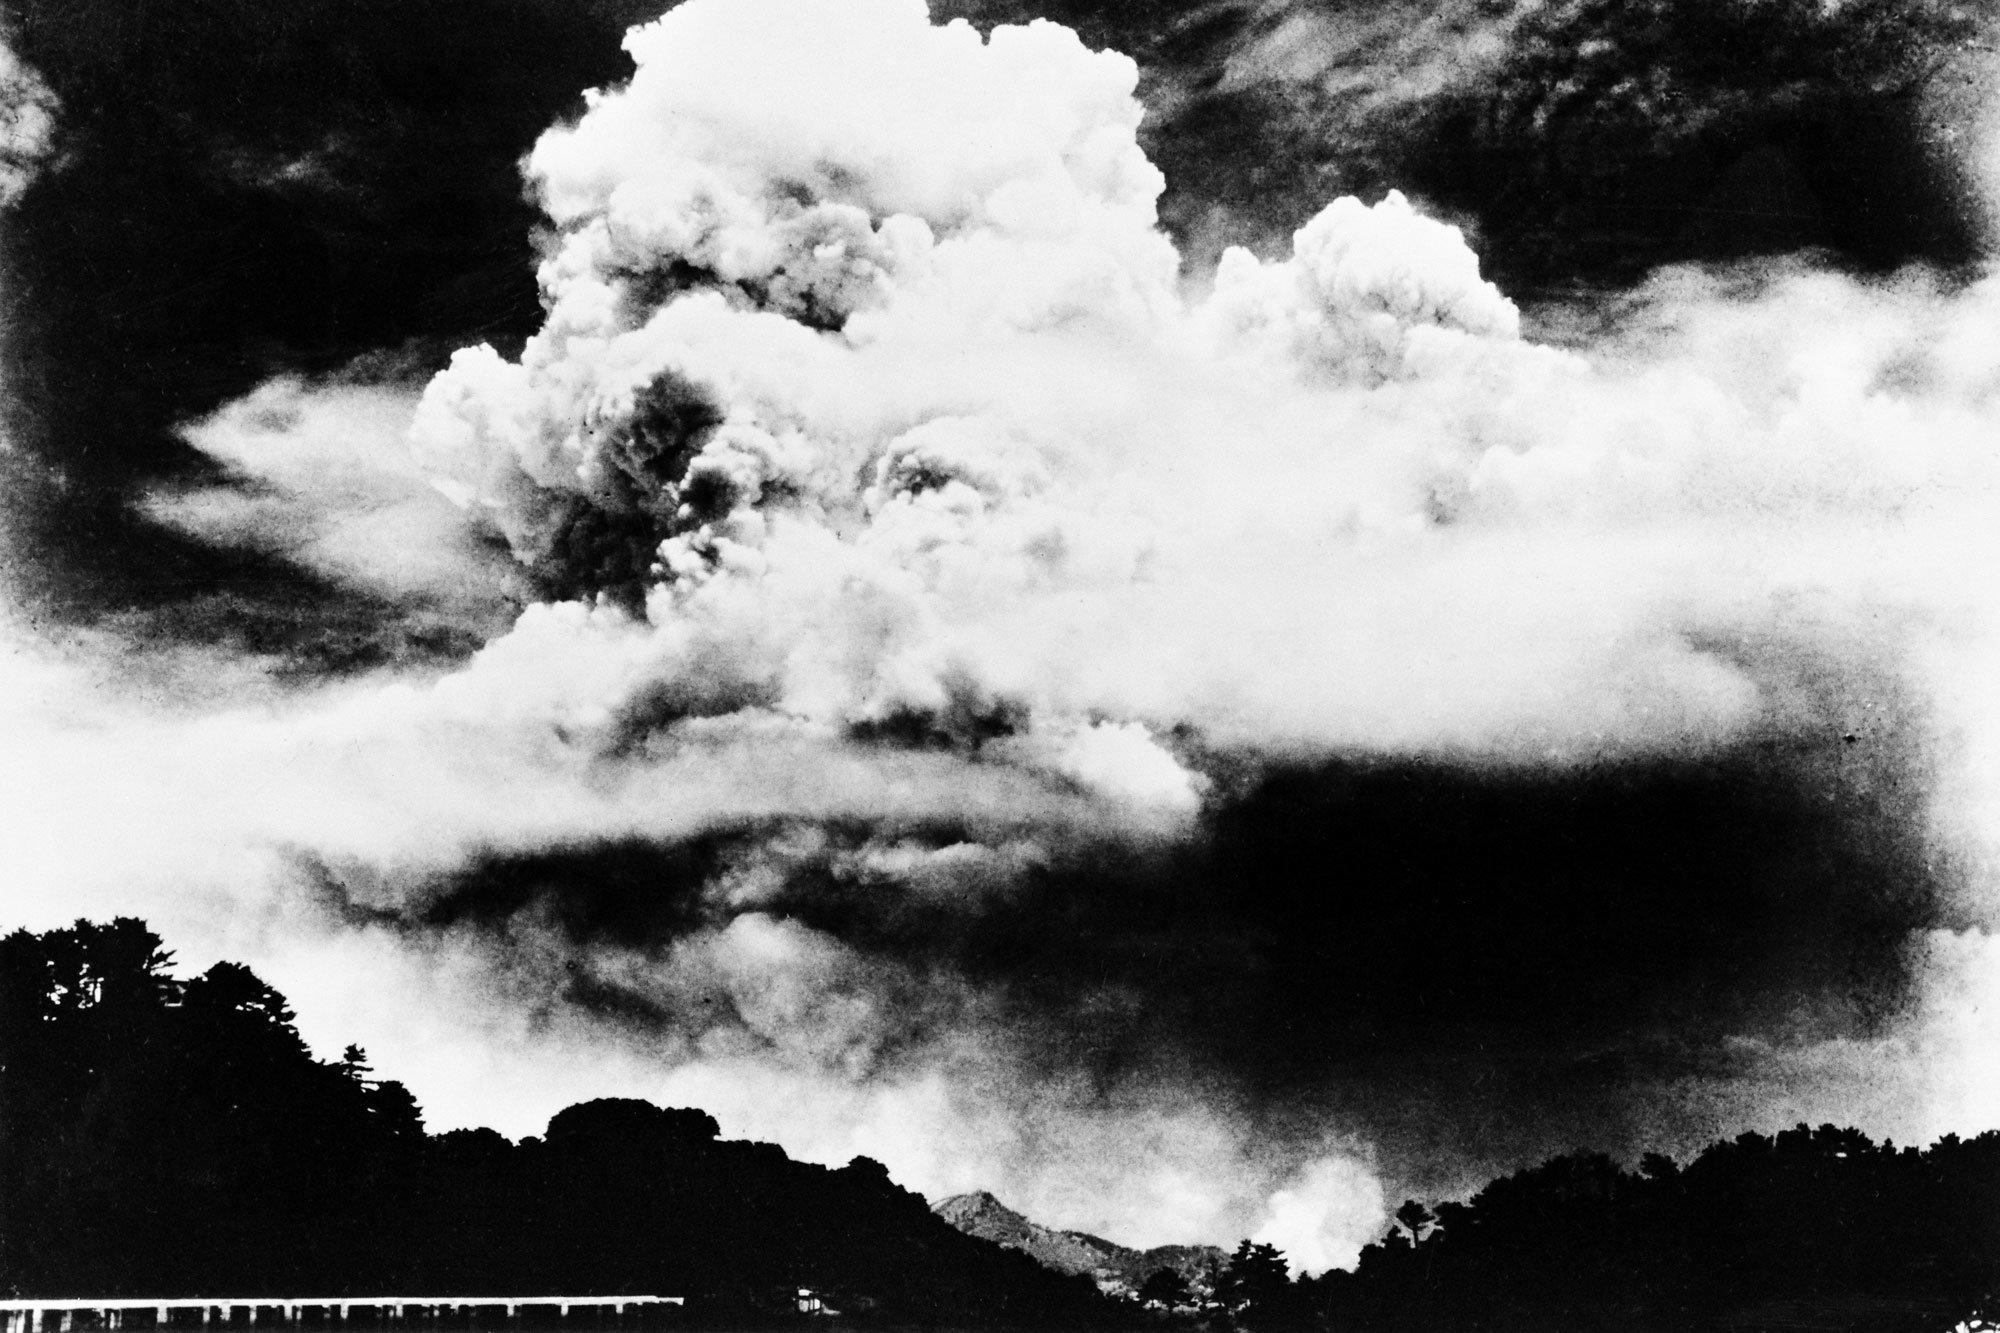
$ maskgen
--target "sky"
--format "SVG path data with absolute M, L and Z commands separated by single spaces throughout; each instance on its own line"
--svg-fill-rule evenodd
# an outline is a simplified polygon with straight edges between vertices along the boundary
M 1990 267 L 1999 157 L 1987 10 L 1905 2 L 1405 3 L 823 0 L 434 0 L 422 6 L 11 0 L 0 67 L 0 811 L 5 926 L 143 915 L 190 969 L 240 958 L 289 996 L 322 1055 L 355 1041 L 422 1101 L 430 1125 L 536 1134 L 562 1105 L 609 1094 L 694 1106 L 810 1161 L 869 1155 L 930 1197 L 984 1187 L 1037 1220 L 1138 1244 L 1269 1239 L 1307 1270 L 1350 1262 L 1403 1197 L 1447 1198 L 1560 1151 L 1690 1153 L 1714 1138 L 1830 1120 L 1911 1143 L 2000 1121 L 2000 730 L 1999 279 Z

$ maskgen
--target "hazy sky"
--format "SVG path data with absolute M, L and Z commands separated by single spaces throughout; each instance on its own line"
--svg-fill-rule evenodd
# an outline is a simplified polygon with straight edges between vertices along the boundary
M 191 966 L 240 957 L 291 997 L 322 1055 L 356 1040 L 444 1126 L 536 1133 L 559 1106 L 609 1093 L 687 1104 L 814 1160 L 868 1154 L 929 1195 L 986 1187 L 1037 1219 L 1135 1243 L 1270 1238 L 1311 1268 L 1348 1260 L 1405 1194 L 1441 1197 L 1558 1150 L 1686 1152 L 1717 1136 L 1831 1119 L 1904 1140 L 1990 1128 L 2000 1112 L 1997 921 L 2000 289 L 1987 270 L 1991 141 L 1982 13 L 1900 4 L 1534 5 L 1097 4 L 924 6 L 917 0 L 689 0 L 655 23 L 641 5 L 445 0 L 390 23 L 368 4 L 13 0 L 0 75 L 7 428 L 0 777 L 7 925 L 143 914 Z

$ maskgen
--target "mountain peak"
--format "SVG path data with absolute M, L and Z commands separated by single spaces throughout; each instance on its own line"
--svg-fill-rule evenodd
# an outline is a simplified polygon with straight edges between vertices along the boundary
M 959 1230 L 1002 1242 L 1023 1240 L 1034 1228 L 1034 1224 L 1020 1214 L 1008 1208 L 989 1191 L 977 1190 L 944 1199 L 933 1205 L 932 1211 Z
M 1064 1273 L 1090 1276 L 1105 1290 L 1132 1290 L 1157 1268 L 1173 1267 L 1205 1290 L 1225 1257 L 1220 1250 L 1204 1246 L 1166 1247 L 1142 1253 L 1090 1234 L 1046 1227 L 1005 1206 L 990 1191 L 978 1190 L 946 1198 L 934 1204 L 931 1210 L 960 1232 L 1025 1252 L 1045 1266 Z

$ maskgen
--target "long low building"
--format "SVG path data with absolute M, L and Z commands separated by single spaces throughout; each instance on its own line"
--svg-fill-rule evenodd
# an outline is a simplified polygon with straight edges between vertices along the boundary
M 413 1295 L 296 1297 L 248 1296 L 159 1298 L 0 1299 L 0 1316 L 4 1316 L 4 1333 L 41 1333 L 53 1321 L 52 1333 L 68 1333 L 79 1314 L 88 1316 L 107 1329 L 123 1328 L 128 1315 L 151 1316 L 152 1327 L 163 1327 L 198 1313 L 202 1324 L 237 1322 L 237 1312 L 243 1312 L 242 1323 L 257 1324 L 264 1313 L 294 1324 L 313 1311 L 347 1322 L 357 1310 L 381 1319 L 433 1318 L 445 1314 L 487 1309 L 502 1311 L 509 1320 L 531 1311 L 563 1317 L 578 1309 L 623 1316 L 629 1311 L 683 1304 L 683 1297 L 642 1294 L 621 1295 L 483 1296 L 435 1296 Z

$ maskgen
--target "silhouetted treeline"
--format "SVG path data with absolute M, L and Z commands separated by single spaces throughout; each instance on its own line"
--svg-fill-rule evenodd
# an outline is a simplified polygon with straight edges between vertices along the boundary
M 1242 1241 L 1207 1297 L 1168 1269 L 1150 1276 L 1136 1295 L 1165 1324 L 1258 1333 L 1657 1333 L 1817 1331 L 1821 1333 L 1935 1333 L 2000 1314 L 2000 1130 L 1967 1141 L 1948 1135 L 1926 1151 L 1875 1143 L 1854 1129 L 1800 1126 L 1772 1137 L 1749 1133 L 1709 1148 L 1686 1167 L 1649 1153 L 1632 1173 L 1601 1154 L 1569 1155 L 1495 1181 L 1465 1203 L 1403 1204 L 1387 1237 L 1363 1250 L 1357 1269 L 1292 1280 L 1283 1254 L 1269 1245 Z
M 843 1312 L 916 1322 L 1066 1324 L 1102 1319 L 1110 1308 L 1087 1280 L 1051 1274 L 1024 1256 L 956 1232 L 866 1157 L 836 1170 L 792 1161 L 772 1144 L 721 1141 L 709 1115 L 628 1100 L 597 1100 L 559 1112 L 543 1137 L 514 1142 L 483 1128 L 427 1136 L 415 1101 L 398 1082 L 373 1079 L 357 1047 L 335 1062 L 316 1059 L 299 1037 L 284 998 L 239 964 L 221 963 L 189 981 L 174 978 L 159 938 L 134 919 L 0 938 L 0 1292 L 39 1295 L 650 1293 L 687 1295 L 692 1315 L 711 1321 L 785 1314 L 802 1286 Z
M 1088 1283 L 953 1229 L 866 1157 L 836 1170 L 792 1161 L 772 1144 L 723 1141 L 707 1113 L 613 1098 L 567 1108 L 542 1136 L 513 1142 L 488 1129 L 426 1134 L 416 1102 L 398 1082 L 374 1079 L 359 1048 L 323 1062 L 301 1041 L 284 998 L 241 965 L 221 962 L 193 980 L 176 979 L 158 937 L 136 920 L 0 938 L 0 1290 L 27 1295 L 108 1295 L 645 1292 L 687 1295 L 699 1318 L 764 1320 L 789 1312 L 801 1286 L 843 1312 L 899 1321 L 1040 1326 L 1110 1321 L 1118 1310 Z M 1654 1153 L 1629 1172 L 1602 1155 L 1571 1155 L 1493 1182 L 1466 1203 L 1404 1204 L 1391 1235 L 1364 1251 L 1357 1269 L 1294 1282 L 1272 1246 L 1243 1242 L 1219 1278 L 1213 1300 L 1196 1303 L 1166 1280 L 1146 1284 L 1155 1308 L 1245 1330 L 1680 1330 L 1723 1327 L 1934 1328 L 2000 1308 L 2000 1131 L 1901 1150 L 1850 1129 L 1801 1127 L 1770 1137 L 1748 1134 L 1710 1148 L 1684 1167 Z
M 1718 1327 L 1907 1328 L 1942 1329 L 1978 1311 L 1993 1315 L 2000 1292 L 2000 1131 L 1965 1141 L 1949 1135 L 1925 1151 L 1876 1143 L 1853 1129 L 1798 1127 L 1772 1138 L 1752 1133 L 1708 1148 L 1686 1167 L 1649 1153 L 1634 1174 L 1601 1155 L 1571 1155 L 1493 1182 L 1466 1203 L 1406 1204 L 1391 1235 L 1365 1250 L 1356 1269 L 1308 1282 L 1317 1323 L 1335 1330 L 1682 1330 Z

